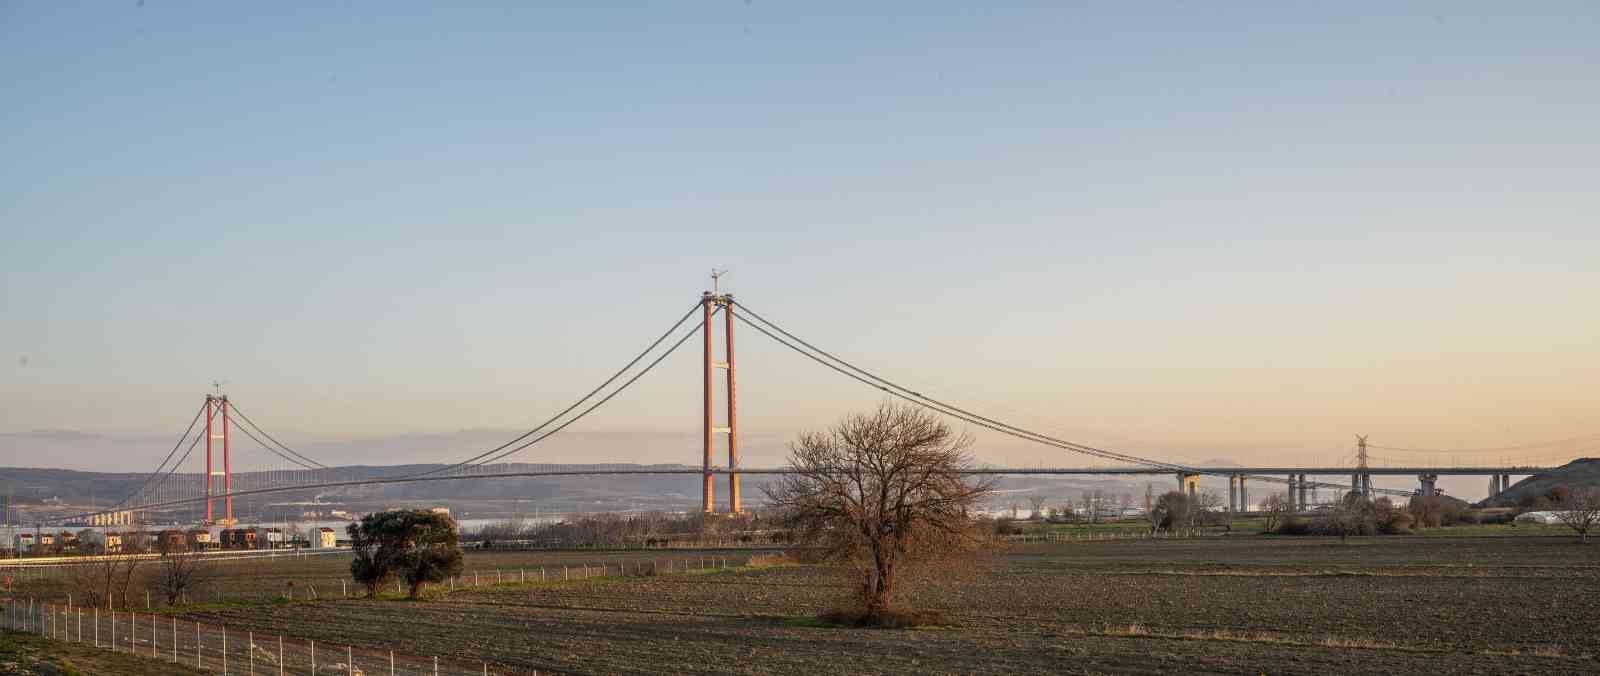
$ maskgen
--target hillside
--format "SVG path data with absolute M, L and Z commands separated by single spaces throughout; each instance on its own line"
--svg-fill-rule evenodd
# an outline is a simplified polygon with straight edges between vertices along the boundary
M 1522 499 L 1545 495 L 1558 486 L 1600 488 L 1600 458 L 1581 458 L 1556 469 L 1529 477 L 1517 482 L 1508 489 L 1479 503 L 1481 507 L 1515 507 Z

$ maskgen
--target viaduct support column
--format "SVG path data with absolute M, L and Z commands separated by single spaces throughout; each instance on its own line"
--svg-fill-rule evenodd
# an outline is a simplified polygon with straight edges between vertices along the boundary
M 1287 491 L 1287 497 L 1291 510 L 1296 512 L 1299 511 L 1299 506 L 1296 502 L 1296 475 L 1288 474 Z
M 1503 491 L 1508 490 L 1511 484 L 1509 474 L 1501 474 L 1501 490 Z
M 1228 509 L 1230 513 L 1237 512 L 1239 503 L 1238 498 L 1239 493 L 1238 489 L 1239 477 L 1236 475 L 1229 475 L 1229 498 Z
M 1238 481 L 1240 500 L 1240 512 L 1249 513 L 1251 505 L 1249 499 L 1247 485 L 1246 481 L 1247 477 L 1239 474 Z
M 712 469 L 713 459 L 713 411 L 712 398 L 713 376 L 712 341 L 712 295 L 708 292 L 702 296 L 703 318 L 702 334 L 703 339 L 703 512 L 714 513 L 714 486 Z
M 1300 474 L 1298 480 L 1298 488 L 1299 492 L 1298 501 L 1301 509 L 1305 509 L 1307 505 L 1307 478 L 1305 474 Z
M 1437 475 L 1427 474 L 1420 474 L 1419 479 L 1420 487 L 1419 492 L 1421 496 L 1428 497 L 1436 495 L 1436 487 Z

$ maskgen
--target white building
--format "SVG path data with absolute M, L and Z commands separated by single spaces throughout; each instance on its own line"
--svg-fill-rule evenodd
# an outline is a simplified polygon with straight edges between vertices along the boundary
M 91 515 L 88 520 L 90 526 L 127 526 L 133 524 L 133 515 L 131 511 L 127 510 L 109 512 Z

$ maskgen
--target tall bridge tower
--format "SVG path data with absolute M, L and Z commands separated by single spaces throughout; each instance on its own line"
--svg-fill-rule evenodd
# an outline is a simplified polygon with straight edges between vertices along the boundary
M 727 440 L 728 466 L 729 512 L 742 513 L 740 485 L 737 427 L 737 406 L 735 376 L 734 341 L 735 306 L 732 294 L 722 294 L 719 287 L 720 277 L 727 272 L 714 270 L 712 274 L 713 290 L 702 293 L 703 327 L 703 390 L 704 396 L 703 419 L 703 509 L 705 513 L 714 513 L 714 451 L 716 434 L 725 434 Z M 725 373 L 726 424 L 721 426 L 715 424 L 714 397 L 714 371 L 721 368 Z M 713 316 L 719 311 L 723 314 L 724 361 L 714 361 Z

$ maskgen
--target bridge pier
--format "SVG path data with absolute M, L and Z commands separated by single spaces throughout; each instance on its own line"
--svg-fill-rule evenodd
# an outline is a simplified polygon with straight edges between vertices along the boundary
M 1437 495 L 1436 483 L 1437 479 L 1437 474 L 1420 474 L 1418 477 L 1420 485 L 1419 494 L 1425 497 Z
M 1247 513 L 1251 512 L 1246 481 L 1247 477 L 1244 475 L 1238 475 L 1239 500 L 1240 504 L 1240 512 Z
M 1295 512 L 1299 511 L 1299 506 L 1296 501 L 1297 478 L 1295 474 L 1288 474 L 1287 494 L 1290 510 Z
M 1229 475 L 1229 497 L 1228 510 L 1230 514 L 1237 511 L 1238 503 L 1238 481 L 1239 477 L 1236 475 Z
M 1307 499 L 1307 485 L 1308 483 L 1306 474 L 1300 474 L 1298 478 L 1298 486 L 1299 492 L 1298 501 L 1299 505 L 1302 510 L 1306 509 L 1308 504 Z
M 1177 473 L 1179 491 L 1191 498 L 1195 497 L 1198 487 L 1200 475 L 1183 472 Z
M 1509 474 L 1501 474 L 1501 490 L 1502 492 L 1509 489 L 1511 485 L 1510 476 Z

